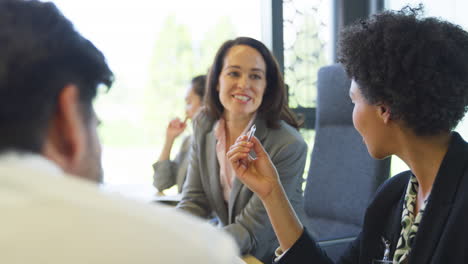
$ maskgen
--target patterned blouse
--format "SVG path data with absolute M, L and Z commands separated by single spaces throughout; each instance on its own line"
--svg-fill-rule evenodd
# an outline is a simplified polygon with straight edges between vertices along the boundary
M 393 264 L 407 263 L 408 259 L 408 256 L 410 252 L 424 212 L 428 199 L 425 200 L 418 213 L 416 217 L 414 215 L 414 209 L 416 205 L 417 200 L 417 196 L 419 184 L 414 174 L 412 174 L 407 188 L 404 202 L 403 207 L 402 219 L 401 224 L 402 228 L 393 259 Z

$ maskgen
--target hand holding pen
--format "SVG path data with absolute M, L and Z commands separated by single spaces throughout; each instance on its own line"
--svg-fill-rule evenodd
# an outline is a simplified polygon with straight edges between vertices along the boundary
M 253 124 L 250 129 L 248 133 L 247 134 L 247 142 L 251 142 L 252 137 L 254 134 L 256 130 L 256 128 L 255 124 Z M 245 166 L 247 166 L 247 162 L 244 160 L 240 160 L 239 162 Z M 251 158 L 250 156 L 249 154 L 249 158 Z
M 253 124 L 248 133 L 248 137 L 247 140 L 249 143 L 256 130 L 256 128 L 255 124 Z
M 271 160 L 268 154 L 263 147 L 261 143 L 254 135 L 256 128 L 252 127 L 247 134 L 239 137 L 226 154 L 235 172 L 237 177 L 253 191 L 261 197 L 267 196 L 275 187 L 279 185 L 279 178 L 276 169 Z M 252 150 L 255 154 L 256 158 L 252 158 L 249 154 Z

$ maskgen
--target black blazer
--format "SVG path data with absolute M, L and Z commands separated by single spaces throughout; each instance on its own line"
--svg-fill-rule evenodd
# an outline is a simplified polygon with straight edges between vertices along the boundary
M 447 152 L 442 162 L 437 175 L 409 257 L 409 263 L 468 263 L 468 145 L 458 133 L 454 132 Z M 392 258 L 400 234 L 401 228 L 400 224 L 403 206 L 403 201 L 411 172 L 407 171 L 395 176 L 386 181 L 378 190 L 374 199 L 366 210 L 362 231 L 337 263 L 370 264 L 375 259 L 383 259 L 384 247 L 381 236 L 390 241 Z M 278 263 L 333 263 L 320 248 L 305 230 L 299 239 L 281 259 Z

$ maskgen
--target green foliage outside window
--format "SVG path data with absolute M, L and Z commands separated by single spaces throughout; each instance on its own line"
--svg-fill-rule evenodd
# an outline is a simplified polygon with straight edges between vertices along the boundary
M 136 87 L 117 76 L 114 87 L 104 96 L 99 97 L 97 103 L 98 111 L 113 112 L 106 115 L 105 121 L 100 129 L 100 133 L 106 146 L 123 147 L 144 147 L 153 146 L 156 150 L 161 148 L 164 141 L 166 126 L 169 120 L 175 117 L 184 118 L 185 93 L 191 79 L 194 75 L 206 74 L 218 47 L 226 40 L 236 37 L 236 31 L 229 19 L 223 18 L 212 28 L 208 29 L 205 35 L 200 37 L 198 41 L 194 41 L 189 25 L 178 23 L 175 15 L 170 15 L 166 19 L 162 28 L 158 34 L 154 45 L 147 84 L 143 87 Z M 179 142 L 173 148 L 177 149 Z

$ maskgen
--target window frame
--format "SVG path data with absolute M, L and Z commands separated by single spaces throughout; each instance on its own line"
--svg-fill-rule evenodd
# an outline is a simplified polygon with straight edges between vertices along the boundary
M 337 51 L 339 39 L 339 33 L 345 26 L 350 24 L 358 19 L 367 17 L 370 15 L 384 10 L 385 4 L 385 0 L 355 0 L 351 1 L 347 0 L 333 0 L 332 7 L 333 16 L 332 19 L 333 22 L 332 27 L 332 59 L 333 63 L 337 63 Z M 271 0 L 271 16 L 272 14 L 271 29 L 272 35 L 271 42 L 272 52 L 276 58 L 280 67 L 281 72 L 284 74 L 284 46 L 283 17 L 283 0 Z M 316 107 L 298 107 L 292 109 L 299 117 L 303 119 L 304 123 L 302 128 L 307 129 L 315 129 L 316 115 Z

